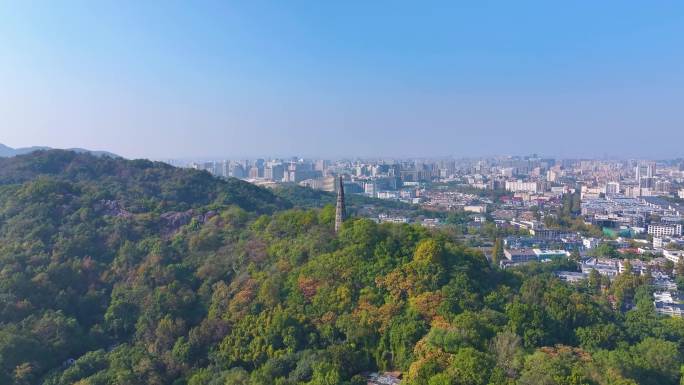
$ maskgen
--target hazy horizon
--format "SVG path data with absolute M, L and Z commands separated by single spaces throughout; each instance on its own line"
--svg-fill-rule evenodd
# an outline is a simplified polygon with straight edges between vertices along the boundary
M 147 159 L 157 161 L 176 161 L 182 163 L 187 163 L 199 161 L 215 161 L 234 160 L 232 161 L 255 159 L 287 159 L 294 158 L 336 160 L 398 160 L 469 160 L 536 157 L 543 159 L 570 160 L 627 161 L 631 160 L 658 161 L 668 161 L 684 159 L 682 155 L 670 157 L 626 156 L 622 156 L 603 154 L 580 156 L 562 156 L 550 153 L 506 153 L 473 155 L 469 156 L 456 154 L 408 155 L 385 155 L 381 154 L 363 155 L 348 154 L 344 155 L 331 156 L 324 154 L 319 155 L 303 153 L 286 154 L 277 152 L 269 154 L 224 155 L 170 156 L 166 157 L 136 156 L 131 157 L 123 155 L 109 149 L 95 148 L 89 148 L 80 146 L 58 147 L 37 145 L 33 146 L 7 146 L 14 149 L 24 149 L 33 147 L 40 148 L 46 147 L 52 149 L 72 150 L 76 149 L 97 152 L 108 152 L 129 159 Z M 1 142 L 0 145 L 8 145 Z
M 309 157 L 472 157 L 505 154 L 553 154 L 557 157 L 677 158 L 682 156 L 684 79 L 684 2 L 670 2 L 642 5 L 614 1 L 553 4 L 540 1 L 459 3 L 359 2 L 329 3 L 305 2 L 193 3 L 191 7 L 178 2 L 68 2 L 6 3 L 0 7 L 0 115 L 0 142 L 12 147 L 43 146 L 111 151 L 126 157 L 162 159 L 241 157 L 294 154 Z

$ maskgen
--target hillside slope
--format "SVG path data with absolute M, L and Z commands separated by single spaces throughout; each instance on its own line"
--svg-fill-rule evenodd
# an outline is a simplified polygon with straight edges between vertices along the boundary
M 0 159 L 0 185 L 18 185 L 40 181 L 54 183 L 67 183 L 70 187 L 83 189 L 100 199 L 114 200 L 132 212 L 161 212 L 171 210 L 182 210 L 212 204 L 219 205 L 236 205 L 246 210 L 265 213 L 291 206 L 288 201 L 277 197 L 266 190 L 236 179 L 223 180 L 212 177 L 209 173 L 190 169 L 179 169 L 163 163 L 144 160 L 126 160 L 121 158 L 99 157 L 90 154 L 59 150 L 49 150 L 8 158 Z
M 453 242 L 447 233 L 415 226 L 383 224 L 356 218 L 346 221 L 340 234 L 333 233 L 334 209 L 329 205 L 319 209 L 289 208 L 291 204 L 268 191 L 236 180 L 221 181 L 204 172 L 177 169 L 160 163 L 103 158 L 61 151 L 47 151 L 0 161 L 0 384 L 92 385 L 366 385 L 363 373 L 378 370 L 403 371 L 403 385 L 618 384 L 679 384 L 684 344 L 684 320 L 655 317 L 647 278 L 624 274 L 605 284 L 596 279 L 571 287 L 548 273 L 556 268 L 571 269 L 572 263 L 534 265 L 512 272 L 492 268 L 481 253 Z M 623 312 L 632 301 L 637 303 L 636 309 Z M 313 203 L 310 190 L 302 201 Z

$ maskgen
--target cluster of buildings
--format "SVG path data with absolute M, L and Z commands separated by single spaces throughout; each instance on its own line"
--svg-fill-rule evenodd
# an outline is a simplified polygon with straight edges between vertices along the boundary
M 670 316 L 680 317 L 684 316 L 684 301 L 679 292 L 672 290 L 668 291 L 658 291 L 654 292 L 654 306 L 657 313 Z
M 684 205 L 672 202 L 662 198 L 652 197 L 645 197 L 635 198 L 615 195 L 596 198 L 582 198 L 582 213 L 588 222 L 601 227 L 630 231 L 634 233 L 645 233 L 658 237 L 665 236 L 682 237 L 682 220 L 684 220 Z
M 400 201 L 420 205 L 424 209 L 438 211 L 461 211 L 488 218 L 496 222 L 498 226 L 511 226 L 528 230 L 533 234 L 550 230 L 524 224 L 533 220 L 542 220 L 544 213 L 563 205 L 563 197 L 568 194 L 579 195 L 581 202 L 581 214 L 587 223 L 607 231 L 607 236 L 650 236 L 668 244 L 682 242 L 682 227 L 684 216 L 684 161 L 592 160 L 559 160 L 532 155 L 523 157 L 504 157 L 480 159 L 403 159 L 330 160 L 302 158 L 199 162 L 189 163 L 190 167 L 205 170 L 220 177 L 235 177 L 266 186 L 282 183 L 292 183 L 316 189 L 333 192 L 337 190 L 336 177 L 341 176 L 347 194 L 361 194 L 375 198 Z M 499 195 L 495 201 L 489 197 L 490 193 Z
M 265 159 L 231 161 L 191 162 L 188 167 L 201 170 L 205 170 L 216 176 L 223 177 L 233 177 L 258 182 L 291 183 L 299 183 L 306 180 L 313 180 L 323 177 L 325 171 L 330 162 L 323 160 L 312 161 L 298 158 L 293 158 L 287 160 L 279 159 L 263 160 Z M 334 189 L 334 179 L 327 183 L 330 183 L 329 189 Z
M 650 283 L 654 288 L 653 303 L 656 313 L 664 315 L 680 317 L 684 315 L 684 304 L 676 282 L 672 278 L 671 271 L 667 266 L 667 258 L 660 257 L 649 260 L 634 259 L 630 260 L 611 258 L 585 258 L 580 263 L 580 272 L 566 271 L 559 271 L 555 273 L 560 279 L 570 283 L 577 283 L 588 279 L 592 271 L 596 271 L 601 276 L 612 280 L 631 269 L 631 273 L 637 275 L 651 275 Z
M 205 170 L 217 176 L 241 178 L 259 184 L 296 183 L 316 189 L 335 191 L 334 176 L 343 175 L 346 189 L 349 193 L 363 194 L 371 197 L 424 204 L 432 208 L 457 210 L 471 204 L 472 198 L 460 196 L 453 191 L 436 188 L 436 184 L 467 187 L 478 190 L 506 191 L 510 204 L 520 207 L 535 207 L 556 203 L 561 196 L 570 192 L 579 192 L 588 210 L 610 217 L 615 208 L 629 210 L 628 206 L 633 206 L 635 225 L 640 225 L 639 216 L 645 213 L 662 210 L 680 213 L 684 211 L 677 203 L 656 198 L 669 197 L 684 199 L 684 161 L 656 162 L 646 161 L 559 160 L 532 155 L 524 157 L 504 157 L 481 159 L 385 159 L 331 160 L 301 158 L 198 162 L 189 163 L 189 167 Z M 647 206 L 659 206 L 647 211 Z
M 534 157 L 482 160 L 476 169 L 477 173 L 467 176 L 466 182 L 473 187 L 485 189 L 502 189 L 514 193 L 522 198 L 533 199 L 543 198 L 564 188 L 578 189 L 582 194 L 583 199 L 597 198 L 607 196 L 622 196 L 634 198 L 655 196 L 670 196 L 677 197 L 684 196 L 682 181 L 684 177 L 684 161 L 659 162 L 633 160 L 619 161 L 589 160 L 565 160 L 543 159 Z

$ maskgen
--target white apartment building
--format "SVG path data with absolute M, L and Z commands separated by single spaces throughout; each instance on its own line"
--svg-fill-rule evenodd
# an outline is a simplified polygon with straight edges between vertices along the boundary
M 663 256 L 667 259 L 675 263 L 678 263 L 681 258 L 684 257 L 684 251 L 680 250 L 663 250 Z
M 682 224 L 652 224 L 648 226 L 648 234 L 654 237 L 678 237 L 682 235 Z
M 656 249 L 662 249 L 666 247 L 671 243 L 677 244 L 681 246 L 684 246 L 684 239 L 682 238 L 659 237 L 654 236 L 653 239 L 653 247 Z
M 513 192 L 529 192 L 533 193 L 540 192 L 542 189 L 541 183 L 537 182 L 527 182 L 520 180 L 514 181 L 505 181 L 505 190 Z
M 591 249 L 595 248 L 599 246 L 601 242 L 601 240 L 596 238 L 583 238 L 582 242 L 584 247 L 587 249 Z
M 605 194 L 608 195 L 618 195 L 620 192 L 620 183 L 618 182 L 608 182 L 605 187 Z
M 487 209 L 487 204 L 482 204 L 484 205 L 468 205 L 464 206 L 464 211 L 467 212 L 482 214 L 480 213 L 486 213 Z
M 605 188 L 595 187 L 582 186 L 581 191 L 581 199 L 598 199 L 601 195 L 605 193 Z
M 672 316 L 677 317 L 682 317 L 684 314 L 684 305 L 680 304 L 660 302 L 654 301 L 654 305 L 656 313 L 664 315 Z

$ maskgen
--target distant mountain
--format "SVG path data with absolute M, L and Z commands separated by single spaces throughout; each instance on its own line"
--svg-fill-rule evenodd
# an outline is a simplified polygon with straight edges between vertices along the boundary
M 33 152 L 45 148 L 41 147 L 35 147 L 21 148 L 15 149 L 0 143 L 0 157 L 8 157 L 25 154 Z
M 51 150 L 52 148 L 44 146 L 36 146 L 20 148 L 12 148 L 0 143 L 0 157 L 10 157 L 27 154 L 37 151 L 46 150 Z M 69 148 L 68 151 L 73 151 L 79 153 L 89 153 L 96 156 L 105 156 L 115 158 L 120 158 L 120 156 L 106 151 L 94 151 L 86 149 L 78 148 Z

